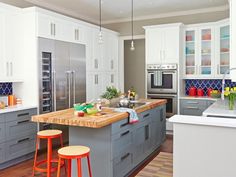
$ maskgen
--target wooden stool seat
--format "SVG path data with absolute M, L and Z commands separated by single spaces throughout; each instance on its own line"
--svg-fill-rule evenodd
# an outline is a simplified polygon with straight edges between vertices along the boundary
M 36 134 L 41 138 L 54 138 L 59 136 L 63 133 L 62 132 L 61 130 L 42 130 L 44 131 L 40 131 Z
M 60 177 L 60 167 L 62 159 L 67 159 L 68 163 L 68 172 L 67 176 L 70 177 L 72 176 L 71 171 L 71 161 L 74 159 L 76 159 L 77 163 L 78 177 L 82 177 L 81 159 L 85 157 L 87 158 L 87 162 L 89 174 L 89 177 L 92 177 L 92 172 L 90 164 L 90 156 L 89 158 L 90 152 L 90 148 L 85 146 L 68 146 L 66 147 L 60 148 L 58 151 L 59 160 L 58 165 L 58 170 L 57 177 Z
M 62 132 L 61 130 L 42 130 L 44 131 L 40 131 L 37 133 L 36 144 L 35 156 L 34 159 L 33 172 L 32 176 L 36 175 L 35 174 L 35 171 L 46 173 L 47 173 L 47 177 L 51 177 L 51 172 L 54 172 L 58 170 L 58 168 L 65 167 L 65 165 L 64 161 L 62 162 L 60 162 L 60 166 L 54 167 L 52 167 L 52 163 L 58 163 L 58 159 L 52 159 L 52 140 L 55 138 L 59 138 L 61 147 L 63 147 Z M 37 161 L 38 147 L 40 139 L 47 139 L 47 159 Z M 45 168 L 39 167 L 43 164 L 47 164 L 47 168 Z M 66 172 L 66 169 L 65 170 Z
M 63 156 L 64 157 L 69 156 L 70 158 L 74 156 L 74 158 L 75 158 L 86 155 L 90 152 L 90 148 L 89 148 L 85 146 L 69 146 L 61 148 L 58 151 L 59 156 Z

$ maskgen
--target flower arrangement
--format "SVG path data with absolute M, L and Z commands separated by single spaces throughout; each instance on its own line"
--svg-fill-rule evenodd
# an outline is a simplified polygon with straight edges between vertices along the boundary
M 236 87 L 230 88 L 231 87 L 226 87 L 225 89 L 224 96 L 227 97 L 228 97 L 229 101 L 229 109 L 232 110 L 234 109 L 235 102 L 236 96 Z

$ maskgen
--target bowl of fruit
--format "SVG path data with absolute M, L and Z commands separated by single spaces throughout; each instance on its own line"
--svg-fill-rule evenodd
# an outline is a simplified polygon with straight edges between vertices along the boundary
M 221 92 L 218 90 L 212 90 L 210 93 L 210 97 L 215 98 L 220 98 L 221 96 Z

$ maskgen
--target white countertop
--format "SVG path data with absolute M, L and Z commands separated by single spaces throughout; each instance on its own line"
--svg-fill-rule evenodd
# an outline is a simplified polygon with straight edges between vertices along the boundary
M 236 128 L 236 119 L 229 118 L 225 118 L 209 117 L 197 116 L 179 115 L 175 115 L 169 119 L 169 121 L 175 124 L 175 123 L 180 124 L 186 124 L 199 125 L 212 126 L 223 127 Z
M 186 95 L 184 96 L 180 96 L 179 99 L 191 99 L 204 100 L 211 100 L 216 101 L 219 99 L 215 98 L 214 98 L 206 96 L 190 96 Z
M 227 98 L 226 100 L 222 101 L 224 100 L 218 100 L 207 109 L 203 112 L 203 116 L 209 116 L 213 117 L 213 116 L 217 117 L 236 118 L 236 107 L 235 110 L 229 110 L 228 102 Z
M 22 105 L 17 105 L 13 106 L 7 107 L 4 109 L 0 109 L 0 114 L 5 113 L 17 111 L 28 109 L 35 108 L 37 108 L 37 106 Z

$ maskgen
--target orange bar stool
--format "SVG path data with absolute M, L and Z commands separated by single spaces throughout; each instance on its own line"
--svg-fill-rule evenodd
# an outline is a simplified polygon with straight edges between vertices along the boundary
M 35 156 L 34 159 L 33 172 L 32 176 L 34 176 L 36 171 L 47 173 L 47 177 L 51 177 L 51 172 L 53 172 L 57 171 L 58 166 L 56 167 L 52 167 L 52 163 L 57 163 L 58 161 L 58 159 L 52 159 L 52 139 L 59 138 L 60 140 L 61 147 L 63 147 L 62 132 L 61 130 L 42 130 L 44 131 L 40 131 L 37 133 L 36 146 Z M 47 158 L 46 160 L 42 160 L 38 162 L 37 161 L 38 147 L 37 149 L 40 139 L 47 139 Z M 39 166 L 45 163 L 47 164 L 47 168 L 40 168 Z M 63 166 L 65 166 L 63 161 L 59 167 L 60 168 Z
M 60 177 L 60 168 L 59 168 L 61 164 L 61 160 L 63 159 L 67 159 L 68 161 L 68 172 L 67 176 L 70 177 L 71 177 L 71 163 L 72 159 L 77 159 L 78 177 L 82 177 L 81 159 L 85 157 L 87 158 L 88 167 L 89 173 L 89 177 L 92 177 L 92 173 L 90 163 L 90 158 L 89 156 L 90 152 L 90 148 L 89 148 L 85 146 L 66 146 L 68 147 L 64 147 L 58 150 L 59 161 L 58 164 L 58 170 L 57 177 Z

